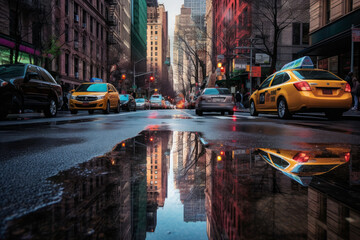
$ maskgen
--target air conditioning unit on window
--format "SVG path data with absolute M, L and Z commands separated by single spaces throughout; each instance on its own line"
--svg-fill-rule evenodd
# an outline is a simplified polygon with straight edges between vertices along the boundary
M 78 50 L 77 49 L 79 48 L 79 42 L 78 41 L 74 41 L 74 49 Z
M 86 23 L 83 23 L 82 25 L 82 29 L 83 27 L 85 30 L 86 26 Z
M 79 73 L 77 72 L 75 72 L 75 78 L 78 79 L 79 77 Z
M 79 20 L 79 15 L 74 15 L 74 22 L 77 22 L 78 24 Z

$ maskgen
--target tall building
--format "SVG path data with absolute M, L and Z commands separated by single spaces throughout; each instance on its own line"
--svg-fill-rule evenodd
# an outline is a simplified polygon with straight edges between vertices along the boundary
M 109 32 L 107 37 L 108 47 L 108 69 L 111 69 L 110 80 L 117 88 L 123 92 L 128 91 L 131 87 L 132 82 L 128 79 L 123 80 L 121 77 L 122 73 L 127 73 L 131 66 L 131 33 L 132 27 L 131 16 L 132 12 L 131 3 L 130 1 L 113 0 L 109 0 L 107 3 L 105 16 L 108 24 Z M 129 77 L 129 74 L 125 75 Z
M 146 0 L 147 4 L 147 6 L 152 7 L 157 7 L 158 5 L 158 1 L 156 0 Z
M 132 64 L 133 70 L 135 70 L 133 74 L 144 73 L 146 72 L 146 62 L 147 40 L 146 36 L 147 32 L 147 4 L 146 0 L 132 0 L 132 10 L 131 27 L 132 25 L 131 38 Z M 136 77 L 132 79 L 135 79 L 135 85 L 136 85 L 139 93 L 139 88 L 143 90 L 145 83 L 144 79 L 148 76 L 144 75 L 142 76 Z
M 9 58 L 20 52 L 18 61 L 25 63 L 33 63 L 45 67 L 64 87 L 65 91 L 79 85 L 82 81 L 87 81 L 92 77 L 107 79 L 107 47 L 106 43 L 107 29 L 105 14 L 105 1 L 101 0 L 94 2 L 82 1 L 78 0 L 72 1 L 67 0 L 61 1 L 51 1 L 50 5 L 48 1 L 8 1 L 2 0 L 0 3 L 3 10 L 3 15 L 8 17 L 2 18 L 4 28 L 1 28 L 1 39 L 0 44 L 2 45 L 1 62 L 12 62 Z M 43 58 L 44 54 L 47 58 Z M 16 46 L 19 46 L 18 51 Z
M 168 46 L 168 18 L 167 11 L 165 11 L 165 7 L 163 4 L 159 4 L 158 7 L 148 7 L 147 22 L 147 71 L 152 73 L 155 78 L 155 82 L 152 84 L 152 88 L 160 89 L 160 92 L 166 91 L 166 87 L 168 83 L 168 66 L 165 62 L 167 54 Z
M 206 24 L 205 20 L 206 6 L 206 0 L 184 0 L 184 7 L 192 9 L 191 10 L 191 16 L 196 26 L 200 28 L 201 30 L 205 30 L 205 26 Z
M 351 27 L 358 28 L 360 27 L 360 0 L 345 0 L 341 1 L 329 0 L 313 0 L 310 5 L 310 32 L 309 36 L 310 40 L 310 47 L 299 53 L 303 55 L 308 55 L 312 57 L 318 68 L 330 70 L 341 77 L 344 78 L 351 69 Z M 355 74 L 359 74 L 360 66 L 360 47 L 358 42 L 354 42 L 354 57 L 353 70 Z
M 186 53 L 186 48 L 185 43 L 181 37 L 185 35 L 189 31 L 194 28 L 194 23 L 191 17 L 191 9 L 186 7 L 182 6 L 180 15 L 177 15 L 175 19 L 174 39 L 173 50 L 173 59 L 174 63 L 173 70 L 173 79 L 174 89 L 177 93 L 181 93 L 185 94 L 189 89 L 189 83 L 191 80 L 190 70 L 191 65 L 187 64 L 189 59 Z

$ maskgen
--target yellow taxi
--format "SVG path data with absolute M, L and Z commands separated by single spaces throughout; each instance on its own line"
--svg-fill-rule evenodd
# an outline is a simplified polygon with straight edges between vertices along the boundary
M 326 148 L 310 151 L 285 150 L 283 149 L 273 149 L 261 148 L 257 149 L 258 155 L 269 164 L 289 177 L 304 185 L 307 182 L 304 180 L 312 180 L 309 177 L 316 175 L 320 175 L 330 171 L 350 160 L 350 149 L 338 147 L 324 147 Z
M 119 94 L 115 87 L 112 84 L 99 82 L 88 82 L 80 85 L 77 89 L 72 91 L 71 97 L 69 103 L 70 112 L 73 114 L 77 114 L 78 110 L 88 110 L 89 114 L 93 114 L 95 110 L 102 110 L 106 114 L 110 113 L 110 110 L 113 110 L 119 114 L 121 105 L 120 104 Z
M 344 112 L 351 108 L 352 101 L 351 88 L 348 83 L 332 73 L 328 71 L 319 69 L 314 69 L 313 63 L 309 57 L 304 57 L 287 64 L 279 71 L 266 78 L 260 86 L 250 97 L 250 115 L 256 116 L 260 113 L 277 113 L 280 119 L 290 118 L 294 113 L 303 112 L 325 112 L 325 115 L 330 119 L 340 118 Z

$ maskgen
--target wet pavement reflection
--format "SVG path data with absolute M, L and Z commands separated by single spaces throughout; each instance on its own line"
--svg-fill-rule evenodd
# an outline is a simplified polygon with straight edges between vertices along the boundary
M 117 144 L 113 147 L 112 151 L 52 177 L 48 180 L 56 186 L 61 186 L 62 196 L 61 201 L 34 211 L 20 218 L 14 219 L 7 223 L 4 235 L 4 239 L 360 239 L 360 146 L 336 144 L 299 144 L 298 149 L 245 148 L 230 146 L 225 146 L 221 143 L 205 146 L 200 133 L 192 132 L 176 132 L 160 130 L 158 126 L 153 126 L 142 132 L 137 136 Z

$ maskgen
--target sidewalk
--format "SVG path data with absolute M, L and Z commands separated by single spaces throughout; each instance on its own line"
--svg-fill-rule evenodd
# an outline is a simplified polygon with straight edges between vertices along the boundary
M 354 111 L 350 110 L 346 112 L 344 112 L 343 116 L 346 117 L 350 117 L 359 118 L 360 121 L 360 111 Z M 324 114 L 322 113 L 298 113 L 302 115 L 317 116 L 324 116 Z M 236 112 L 240 112 L 249 113 L 249 108 L 244 108 L 246 109 L 237 109 Z

